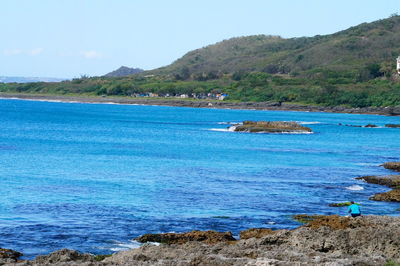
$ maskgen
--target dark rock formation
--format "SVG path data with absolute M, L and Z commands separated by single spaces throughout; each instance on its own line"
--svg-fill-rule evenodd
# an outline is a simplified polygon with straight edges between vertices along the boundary
M 395 171 L 400 172 L 400 162 L 387 162 L 382 165 L 382 166 L 387 169 Z
M 0 265 L 4 264 L 2 263 L 7 263 L 16 262 L 20 256 L 21 257 L 23 255 L 22 253 L 9 249 L 0 248 Z
M 155 242 L 167 244 L 181 244 L 192 241 L 203 242 L 209 244 L 213 244 L 221 242 L 232 241 L 236 241 L 236 239 L 232 236 L 231 232 L 202 231 L 194 231 L 186 233 L 175 233 L 153 234 L 146 234 L 139 237 L 134 240 L 142 243 L 149 242 Z
M 373 128 L 378 127 L 376 125 L 372 124 L 368 124 L 363 127 L 369 128 Z
M 369 183 L 383 185 L 394 189 L 390 191 L 376 194 L 368 199 L 372 200 L 379 201 L 400 202 L 400 175 L 389 175 L 387 176 L 367 176 L 356 178 L 357 179 L 361 179 Z
M 392 188 L 395 188 L 400 186 L 400 175 L 388 175 L 386 176 L 366 176 L 355 178 L 357 179 L 366 181 L 368 183 L 382 185 Z
M 237 124 L 230 127 L 230 130 L 235 131 L 241 132 L 260 133 L 304 133 L 311 132 L 311 128 L 301 126 L 301 125 L 295 122 L 275 121 L 245 121 L 241 124 Z
M 392 128 L 400 128 L 400 124 L 385 124 L 385 127 Z
M 378 201 L 397 202 L 400 202 L 400 189 L 393 189 L 393 190 L 386 192 L 376 194 L 368 199 Z

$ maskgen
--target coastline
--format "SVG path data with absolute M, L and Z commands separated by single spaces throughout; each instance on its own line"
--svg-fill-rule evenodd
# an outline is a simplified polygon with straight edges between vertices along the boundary
M 297 104 L 292 104 L 273 102 L 229 102 L 221 101 L 199 100 L 165 99 L 156 98 L 158 99 L 142 98 L 117 97 L 71 96 L 34 94 L 4 93 L 0 93 L 0 99 L 12 99 L 29 100 L 55 102 L 78 103 L 118 104 L 135 105 L 150 105 L 163 106 L 182 107 L 203 108 L 226 109 L 260 110 L 283 111 L 319 112 L 336 113 L 363 114 L 394 116 L 400 116 L 400 107 L 374 107 L 352 108 L 340 106 L 329 107 Z
M 292 230 L 283 229 L 279 230 L 273 230 L 266 228 L 253 228 L 241 232 L 240 239 L 234 239 L 230 232 L 200 231 L 194 231 L 186 233 L 173 233 L 144 235 L 140 238 L 147 239 L 141 247 L 108 255 L 94 255 L 66 249 L 57 250 L 47 255 L 41 255 L 32 260 L 18 260 L 22 254 L 14 250 L 0 249 L 0 265 L 118 265 L 243 265 L 383 265 L 390 262 L 400 263 L 400 237 L 400 217 L 380 216 L 362 216 L 355 218 L 332 215 L 314 217 L 307 223 Z M 160 242 L 158 244 L 148 241 Z

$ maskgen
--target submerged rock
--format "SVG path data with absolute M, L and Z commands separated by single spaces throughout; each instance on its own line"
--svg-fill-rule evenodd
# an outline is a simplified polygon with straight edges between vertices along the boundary
M 382 165 L 382 166 L 387 169 L 395 171 L 400 172 L 400 162 L 387 162 Z
M 209 230 L 211 231 L 195 231 L 184 233 L 175 233 L 153 234 L 146 234 L 134 239 L 137 241 L 142 243 L 149 242 L 155 242 L 167 244 L 181 244 L 192 241 L 203 242 L 209 244 L 213 244 L 221 242 L 236 241 L 233 237 L 231 232 L 218 232 Z
M 241 124 L 236 124 L 228 128 L 231 131 L 243 132 L 258 133 L 304 133 L 313 132 L 310 128 L 302 126 L 296 122 L 274 121 L 245 121 Z

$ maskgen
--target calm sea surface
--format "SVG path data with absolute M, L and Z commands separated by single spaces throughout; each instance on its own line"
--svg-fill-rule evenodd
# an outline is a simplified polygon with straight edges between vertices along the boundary
M 345 208 L 328 207 L 328 203 L 353 200 L 361 203 L 363 214 L 399 215 L 400 204 L 369 201 L 368 197 L 375 193 L 387 191 L 385 187 L 367 184 L 354 179 L 358 176 L 388 174 L 392 173 L 378 166 L 385 161 L 400 160 L 400 129 L 346 127 L 338 124 L 366 125 L 370 123 L 382 126 L 386 123 L 400 123 L 400 117 L 299 112 L 201 109 L 172 107 L 42 102 L 17 100 L 0 100 L 0 247 L 15 249 L 24 253 L 29 258 L 63 248 L 69 248 L 92 253 L 107 253 L 137 246 L 131 239 L 144 233 L 159 232 L 180 232 L 192 230 L 206 230 L 231 231 L 237 236 L 240 230 L 252 227 L 291 228 L 299 225 L 290 219 L 292 214 L 307 213 L 347 215 Z M 268 120 L 299 121 L 312 128 L 315 134 L 251 134 L 224 131 L 228 123 L 244 120 Z

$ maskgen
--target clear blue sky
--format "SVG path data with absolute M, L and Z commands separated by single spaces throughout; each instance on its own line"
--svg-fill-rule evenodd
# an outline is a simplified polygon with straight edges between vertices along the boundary
M 34 76 L 67 78 L 78 77 L 82 74 L 93 76 L 104 74 L 122 65 L 150 69 L 168 65 L 191 50 L 233 37 L 257 34 L 269 34 L 290 37 L 313 36 L 319 34 L 329 34 L 362 23 L 389 17 L 393 13 L 400 12 L 400 0 L 337 0 L 333 1 L 317 0 L 192 0 L 33 0 L 0 0 L 0 26 L 1 30 L 0 53 L 0 76 Z

